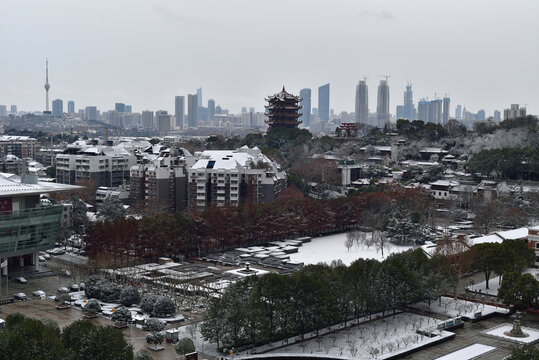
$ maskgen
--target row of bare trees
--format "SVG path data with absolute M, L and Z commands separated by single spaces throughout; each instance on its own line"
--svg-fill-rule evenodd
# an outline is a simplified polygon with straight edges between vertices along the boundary
M 394 206 L 404 206 L 419 210 L 425 207 L 428 197 L 423 191 L 416 189 L 406 189 L 395 187 L 383 192 L 364 194 L 337 199 L 317 200 L 302 197 L 289 192 L 277 201 L 269 204 L 247 204 L 237 207 L 209 208 L 202 212 L 191 214 L 159 214 L 155 216 L 139 219 L 131 217 L 91 224 L 86 236 L 87 252 L 91 259 L 111 260 L 119 266 L 126 266 L 131 259 L 154 259 L 161 256 L 177 257 L 182 255 L 195 256 L 214 251 L 266 243 L 274 240 L 302 236 L 316 236 L 356 228 L 360 226 L 378 229 L 383 225 L 382 219 L 389 214 Z

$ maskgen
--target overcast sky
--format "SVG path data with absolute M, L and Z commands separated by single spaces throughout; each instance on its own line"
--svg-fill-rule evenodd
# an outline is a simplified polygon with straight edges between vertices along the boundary
M 204 104 L 210 98 L 234 112 L 245 106 L 262 110 L 265 96 L 278 92 L 283 85 L 294 94 L 304 87 L 312 88 L 313 107 L 317 106 L 317 87 L 327 82 L 331 84 L 330 106 L 337 111 L 353 111 L 355 87 L 358 80 L 366 76 L 369 87 L 370 112 L 376 110 L 376 89 L 382 75 L 390 75 L 391 112 L 395 114 L 395 106 L 402 103 L 406 78 L 413 83 L 414 99 L 450 94 L 452 116 L 456 104 L 463 104 L 474 113 L 483 107 L 490 116 L 495 109 L 502 109 L 512 103 L 528 104 L 528 113 L 539 114 L 539 0 L 421 0 L 325 0 L 190 0 L 0 0 L 0 104 L 17 104 L 20 110 L 44 110 L 45 57 L 49 59 L 50 98 L 76 101 L 76 109 L 95 104 L 102 110 L 113 109 L 115 101 L 132 104 L 134 111 L 165 109 L 174 112 L 174 95 L 187 95 L 202 86 Z

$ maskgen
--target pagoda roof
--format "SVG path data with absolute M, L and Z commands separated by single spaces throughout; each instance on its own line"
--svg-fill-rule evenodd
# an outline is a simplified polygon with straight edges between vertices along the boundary
M 282 91 L 276 94 L 267 97 L 265 100 L 269 102 L 272 100 L 284 101 L 287 100 L 302 101 L 299 97 L 294 95 L 287 92 L 286 91 L 284 85 Z

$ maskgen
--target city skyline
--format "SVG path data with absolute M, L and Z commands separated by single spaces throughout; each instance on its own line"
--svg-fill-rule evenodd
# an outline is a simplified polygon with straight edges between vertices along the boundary
M 297 95 L 302 88 L 315 89 L 326 83 L 331 83 L 330 105 L 337 112 L 354 110 L 355 86 L 365 75 L 372 90 L 381 79 L 375 74 L 389 74 L 390 99 L 401 99 L 407 79 L 411 79 L 416 99 L 448 93 L 453 104 L 462 104 L 474 112 L 484 108 L 489 115 L 514 103 L 527 104 L 528 113 L 539 113 L 539 90 L 533 86 L 539 79 L 534 60 L 539 51 L 532 45 L 539 26 L 534 21 L 539 5 L 531 1 L 503 4 L 479 1 L 472 8 L 464 1 L 452 2 L 442 14 L 436 4 L 415 1 L 409 2 L 340 1 L 329 9 L 321 2 L 286 2 L 287 16 L 277 16 L 281 6 L 268 8 L 260 4 L 237 1 L 176 4 L 170 1 L 135 2 L 126 8 L 121 2 L 96 1 L 90 4 L 68 4 L 55 0 L 44 3 L 35 1 L 0 4 L 0 37 L 5 49 L 19 49 L 16 56 L 4 57 L 0 75 L 0 104 L 17 104 L 20 110 L 33 111 L 43 110 L 43 61 L 49 58 L 50 99 L 74 100 L 79 107 L 96 106 L 100 109 L 112 109 L 116 102 L 132 104 L 137 112 L 147 109 L 164 109 L 174 113 L 174 96 L 193 93 L 203 87 L 205 99 L 214 98 L 218 104 L 237 114 L 242 106 L 263 108 L 264 98 L 284 86 Z M 268 53 L 266 43 L 272 39 L 289 37 L 292 30 L 304 39 L 301 67 L 292 66 L 279 55 Z M 527 56 L 520 58 L 504 50 L 508 44 L 526 50 Z M 142 48 L 163 48 L 167 56 L 157 58 L 151 51 L 146 54 Z M 189 56 L 174 47 L 170 43 L 189 44 Z M 237 50 L 239 43 L 249 44 L 250 57 Z M 260 16 L 280 19 L 269 27 Z M 369 109 L 376 109 L 376 99 L 370 96 Z M 291 53 L 292 45 L 283 42 L 283 51 Z M 392 114 L 398 102 L 392 101 L 389 108 Z M 332 26 L 316 26 L 329 20 Z M 325 44 L 324 51 L 318 51 L 320 42 Z M 430 27 L 440 30 L 432 33 L 425 30 Z M 402 38 L 413 38 L 414 42 L 403 42 Z M 447 52 L 452 48 L 459 48 L 459 53 Z M 459 18 L 459 27 L 454 26 L 454 18 Z M 417 45 L 426 42 L 433 45 L 428 47 Z M 308 10 L 309 17 L 298 16 Z M 67 40 L 75 46 L 64 46 Z M 416 21 L 422 26 L 411 26 Z

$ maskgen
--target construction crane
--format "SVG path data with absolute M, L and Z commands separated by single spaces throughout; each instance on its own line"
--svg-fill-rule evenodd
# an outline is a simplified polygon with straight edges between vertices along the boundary
M 388 79 L 392 76 L 388 75 L 376 75 L 380 77 L 385 77 L 386 79 L 387 82 L 388 80 Z

